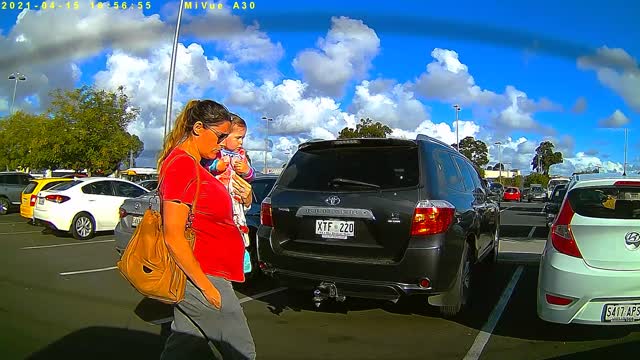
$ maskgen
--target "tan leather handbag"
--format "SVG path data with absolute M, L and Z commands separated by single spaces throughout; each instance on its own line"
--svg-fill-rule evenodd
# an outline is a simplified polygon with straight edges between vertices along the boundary
M 175 304 L 183 300 L 187 279 L 186 275 L 177 264 L 169 252 L 163 234 L 161 212 L 157 211 L 152 208 L 150 199 L 149 207 L 145 212 L 141 220 L 117 265 L 121 273 L 137 291 L 146 297 L 154 299 L 167 304 Z M 189 214 L 184 236 L 189 242 L 192 250 L 195 244 L 195 235 L 191 225 L 200 189 L 200 178 L 198 165 L 194 158 L 197 175 L 196 193 Z M 160 210 L 162 207 L 162 195 L 160 194 L 159 200 Z M 160 179 L 158 189 L 162 180 Z

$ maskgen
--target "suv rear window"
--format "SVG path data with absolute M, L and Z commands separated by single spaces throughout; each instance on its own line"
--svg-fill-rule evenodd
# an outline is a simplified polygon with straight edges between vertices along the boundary
M 577 188 L 569 192 L 568 199 L 573 210 L 578 214 L 582 216 L 598 218 L 627 219 L 640 219 L 640 188 L 626 188 L 620 187 L 609 186 L 605 187 L 595 187 Z
M 288 189 L 319 191 L 352 191 L 356 190 L 363 191 L 391 189 L 414 187 L 418 185 L 419 177 L 418 154 L 417 146 L 377 146 L 373 147 L 357 146 L 342 146 L 331 148 L 302 149 L 296 152 L 281 175 L 278 185 Z M 356 183 L 358 182 L 374 185 L 370 186 Z M 346 181 L 335 181 L 341 179 Z

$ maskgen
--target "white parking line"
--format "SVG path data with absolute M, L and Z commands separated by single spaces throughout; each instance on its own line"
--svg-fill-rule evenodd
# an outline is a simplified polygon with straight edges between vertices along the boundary
M 86 241 L 74 243 L 58 244 L 50 245 L 36 246 L 24 247 L 20 249 L 22 250 L 39 249 L 47 248 L 51 248 L 69 246 L 82 245 L 89 244 L 102 243 L 111 242 L 115 242 L 115 239 L 109 239 L 111 240 L 106 240 Z
M 531 239 L 537 227 L 535 226 L 534 225 L 528 235 L 528 238 Z
M 247 296 L 241 299 L 239 299 L 239 303 L 241 304 L 254 300 L 270 295 L 276 293 L 283 291 L 287 289 L 286 287 L 281 287 L 279 288 L 278 288 L 259 293 L 252 296 Z M 173 317 L 166 317 L 168 318 L 164 318 L 156 320 L 148 321 L 151 323 L 155 325 L 159 325 L 173 321 Z
M 511 208 L 512 207 L 509 207 L 505 208 L 499 211 L 502 212 Z
M 4 235 L 21 234 L 39 233 L 42 233 L 42 230 L 37 230 L 35 231 L 28 231 L 16 232 L 12 232 L 0 233 L 0 235 Z
M 109 267 L 97 269 L 83 270 L 79 271 L 63 272 L 58 274 L 62 276 L 71 275 L 90 273 L 100 272 L 104 271 L 108 271 L 113 270 L 118 268 L 114 265 L 113 267 Z
M 503 292 L 498 302 L 490 315 L 488 320 L 484 325 L 482 329 L 477 336 L 472 346 L 464 358 L 464 360 L 477 360 L 480 356 L 499 320 L 520 278 L 523 271 L 523 267 L 521 264 L 515 271 L 509 283 Z

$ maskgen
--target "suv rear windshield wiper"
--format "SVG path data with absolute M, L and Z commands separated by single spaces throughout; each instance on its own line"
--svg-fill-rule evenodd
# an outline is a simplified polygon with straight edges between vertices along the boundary
M 329 185 L 354 185 L 368 187 L 378 189 L 380 189 L 380 186 L 375 184 L 363 182 L 360 181 L 341 178 L 335 178 L 329 181 Z

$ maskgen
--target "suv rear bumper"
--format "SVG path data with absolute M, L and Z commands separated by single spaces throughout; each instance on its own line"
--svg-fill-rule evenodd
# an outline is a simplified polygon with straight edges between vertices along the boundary
M 271 228 L 261 226 L 257 233 L 258 256 L 263 272 L 290 287 L 300 289 L 314 289 L 323 282 L 334 283 L 342 295 L 374 299 L 395 300 L 402 296 L 416 295 L 431 296 L 450 290 L 459 266 L 462 252 L 463 240 L 457 241 L 451 233 L 431 236 L 412 242 L 399 262 L 368 262 L 364 259 L 355 259 L 328 257 L 320 255 L 289 253 L 282 251 L 275 252 L 269 240 Z M 419 286 L 422 279 L 428 279 L 430 284 L 426 287 Z

